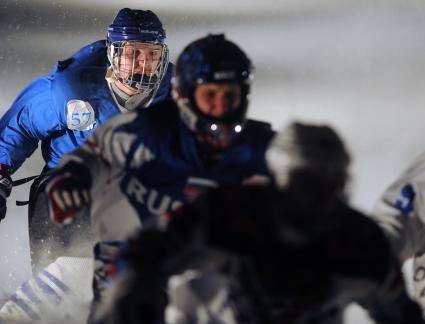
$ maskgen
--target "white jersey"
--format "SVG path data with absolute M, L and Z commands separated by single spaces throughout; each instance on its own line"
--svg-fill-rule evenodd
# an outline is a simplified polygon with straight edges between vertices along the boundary
M 385 192 L 374 208 L 373 216 L 385 231 L 390 240 L 399 259 L 403 262 L 410 258 L 414 257 L 413 272 L 413 284 L 414 294 L 416 298 L 420 303 L 423 309 L 425 309 L 425 153 L 416 159 L 416 160 Z
M 96 299 L 109 286 L 108 275 L 114 273 L 113 264 L 119 245 L 140 228 L 152 226 L 165 219 L 162 216 L 204 191 L 214 187 L 225 185 L 239 185 L 255 176 L 268 176 L 267 169 L 264 158 L 265 151 L 274 133 L 268 124 L 256 121 L 248 120 L 237 141 L 223 153 L 221 159 L 212 164 L 205 161 L 193 135 L 181 120 L 175 103 L 170 102 L 148 109 L 133 113 L 120 114 L 99 127 L 82 146 L 70 154 L 64 156 L 59 167 L 71 161 L 84 165 L 88 170 L 92 182 L 91 193 L 93 203 L 91 209 L 91 221 L 96 243 L 94 249 L 95 264 L 94 287 Z
M 120 188 L 119 184 L 124 174 L 123 170 L 126 166 L 126 156 L 135 138 L 132 134 L 116 131 L 115 129 L 133 120 L 137 115 L 133 113 L 119 115 L 115 118 L 111 119 L 109 123 L 103 125 L 93 134 L 89 138 L 87 142 L 71 154 L 65 155 L 61 162 L 60 166 L 72 160 L 82 163 L 87 167 L 93 180 L 93 185 L 91 189 L 92 202 L 91 211 L 91 222 L 94 230 L 95 240 L 109 241 L 122 240 L 129 236 L 132 232 L 141 227 L 141 223 L 136 210 L 131 205 L 125 195 Z
M 59 323 L 76 324 L 85 323 L 89 313 L 90 304 L 92 297 L 91 285 L 93 264 L 93 260 L 89 258 L 65 257 L 61 257 L 41 271 L 37 276 L 23 283 L 13 295 L 3 306 L 0 310 L 0 323 L 26 323 L 55 324 Z

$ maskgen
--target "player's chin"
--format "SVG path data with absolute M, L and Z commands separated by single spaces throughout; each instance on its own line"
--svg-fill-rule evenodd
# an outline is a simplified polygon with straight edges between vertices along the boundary
M 143 89 L 140 89 L 132 86 L 128 84 L 126 84 L 122 82 L 120 83 L 126 88 L 124 89 L 128 89 L 125 92 L 130 95 L 133 95 L 138 94 L 143 92 Z
M 228 139 L 220 139 L 208 137 L 207 136 L 206 141 L 210 147 L 211 146 L 214 150 L 218 151 L 222 151 L 230 147 L 232 143 L 233 142 Z

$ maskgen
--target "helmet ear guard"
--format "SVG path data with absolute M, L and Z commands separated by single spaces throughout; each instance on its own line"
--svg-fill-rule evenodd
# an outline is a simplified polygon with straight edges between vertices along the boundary
M 245 53 L 235 44 L 225 39 L 224 35 L 209 35 L 190 44 L 185 48 L 178 58 L 172 82 L 173 88 L 173 97 L 179 107 L 181 120 L 191 131 L 195 133 L 200 141 L 216 150 L 220 150 L 227 146 L 222 144 L 226 142 L 231 144 L 241 132 L 245 123 L 252 75 L 252 65 Z M 206 114 L 201 111 L 194 97 L 195 90 L 199 85 L 208 83 L 221 84 L 237 83 L 240 88 L 240 103 L 235 109 L 221 117 L 214 117 Z

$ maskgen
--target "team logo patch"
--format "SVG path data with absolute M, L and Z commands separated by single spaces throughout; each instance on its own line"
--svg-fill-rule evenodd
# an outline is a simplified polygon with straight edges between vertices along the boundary
M 93 129 L 95 121 L 95 113 L 93 107 L 88 102 L 80 100 L 70 100 L 67 104 L 67 125 L 68 129 L 72 130 L 85 131 Z
M 400 210 L 402 214 L 407 215 L 413 211 L 414 209 L 414 200 L 416 196 L 416 192 L 411 184 L 407 184 L 401 189 L 399 198 L 397 200 L 395 204 L 395 207 Z

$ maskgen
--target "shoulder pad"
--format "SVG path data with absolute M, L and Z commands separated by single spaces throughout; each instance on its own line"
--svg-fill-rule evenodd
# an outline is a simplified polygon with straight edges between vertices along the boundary
M 87 45 L 76 52 L 68 59 L 59 61 L 53 70 L 52 74 L 63 71 L 70 67 L 93 66 L 102 67 L 106 67 L 108 62 L 107 55 L 107 51 L 106 44 L 105 40 L 100 40 L 93 43 Z
M 54 72 L 60 72 L 64 70 L 71 64 L 75 61 L 75 58 L 71 57 L 67 59 L 62 61 L 58 61 L 56 66 L 54 70 Z

